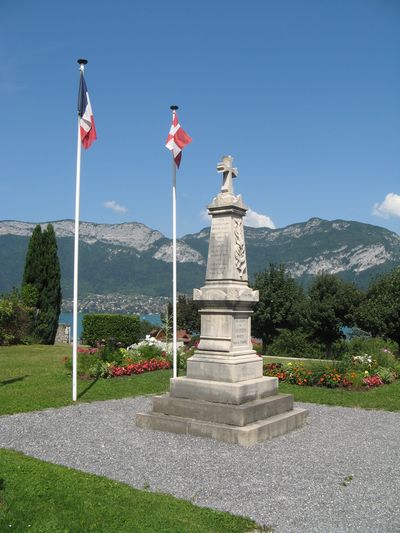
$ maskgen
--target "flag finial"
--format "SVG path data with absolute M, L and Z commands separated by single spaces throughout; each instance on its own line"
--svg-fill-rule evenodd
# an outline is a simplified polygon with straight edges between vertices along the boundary
M 170 108 L 172 111 L 175 111 L 179 109 L 179 107 L 175 105 L 171 105 Z
M 84 70 L 85 65 L 88 63 L 88 60 L 81 58 L 77 60 L 77 63 L 80 65 L 80 69 L 82 73 Z

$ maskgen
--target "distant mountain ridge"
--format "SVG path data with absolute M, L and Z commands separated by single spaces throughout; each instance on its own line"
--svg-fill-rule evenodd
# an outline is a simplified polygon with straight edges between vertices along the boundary
M 141 252 L 148 250 L 156 242 L 166 238 L 165 236 L 157 230 L 152 230 L 143 224 L 136 222 L 131 222 L 119 224 L 100 224 L 85 222 L 80 222 L 79 231 L 80 241 L 90 245 L 97 242 L 124 246 L 135 249 Z M 12 221 L 2 221 L 0 224 L 0 235 L 30 236 L 36 223 Z M 74 237 L 75 225 L 73 220 L 68 219 L 57 221 L 38 223 L 44 228 L 49 223 L 53 224 L 57 238 L 70 237 Z M 180 260 L 185 263 L 188 259 L 185 255 L 185 246 L 181 242 L 177 254 L 180 254 Z M 165 245 L 163 244 L 157 251 L 158 256 L 157 259 L 162 259 L 165 255 Z M 201 261 L 202 258 L 187 249 L 188 254 L 193 256 L 192 261 Z
M 366 287 L 373 278 L 400 265 L 400 236 L 384 228 L 355 221 L 335 220 L 329 221 L 314 217 L 306 222 L 293 224 L 281 229 L 259 228 L 245 227 L 245 234 L 249 271 L 250 276 L 265 269 L 271 263 L 283 263 L 289 273 L 303 284 L 307 284 L 310 278 L 323 271 L 336 274 L 346 280 L 355 282 L 362 287 Z M 196 234 L 183 237 L 185 243 L 204 254 L 208 244 L 209 232 L 208 228 Z
M 306 222 L 295 224 L 279 229 L 245 227 L 245 234 L 249 274 L 252 281 L 255 273 L 262 271 L 271 263 L 284 263 L 288 271 L 303 284 L 307 284 L 312 276 L 322 271 L 334 273 L 349 281 L 353 281 L 365 288 L 373 277 L 400 265 L 400 236 L 384 228 L 359 222 L 340 220 L 328 221 L 314 217 Z M 80 291 L 81 295 L 118 293 L 166 296 L 171 295 L 172 265 L 172 241 L 159 232 L 137 222 L 118 224 L 100 224 L 80 222 Z M 20 285 L 28 241 L 36 224 L 16 221 L 0 221 L 0 294 Z M 210 228 L 204 228 L 198 233 L 187 235 L 178 240 L 177 252 L 178 264 L 178 291 L 190 294 L 193 288 L 204 284 Z M 52 221 L 57 237 L 62 273 L 63 296 L 70 299 L 72 292 L 73 244 L 74 224 L 72 220 Z

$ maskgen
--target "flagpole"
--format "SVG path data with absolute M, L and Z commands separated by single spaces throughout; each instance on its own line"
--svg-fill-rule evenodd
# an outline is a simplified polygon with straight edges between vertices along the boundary
M 78 114 L 77 152 L 76 181 L 75 210 L 75 221 L 74 244 L 74 265 L 73 288 L 73 345 L 72 368 L 72 400 L 77 402 L 77 354 L 78 332 L 78 277 L 79 243 L 79 230 L 80 208 L 80 185 L 81 163 L 81 148 L 80 123 L 80 117 Z M 79 58 L 78 63 L 80 66 L 80 75 L 83 76 L 84 69 L 84 65 L 87 64 L 87 60 Z
M 173 156 L 172 159 L 172 193 L 173 215 L 173 377 L 177 378 L 177 269 L 176 246 L 176 163 Z M 170 106 L 171 111 L 176 111 L 179 106 Z

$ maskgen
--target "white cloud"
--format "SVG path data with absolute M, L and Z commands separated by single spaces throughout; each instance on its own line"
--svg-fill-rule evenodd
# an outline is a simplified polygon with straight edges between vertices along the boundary
M 246 226 L 257 227 L 267 227 L 273 229 L 276 227 L 272 220 L 269 216 L 257 213 L 251 209 L 248 209 L 247 213 L 244 219 L 244 223 Z
M 267 227 L 275 230 L 275 225 L 270 217 L 256 212 L 251 209 L 248 209 L 247 213 L 244 219 L 244 225 L 252 227 Z M 207 210 L 202 210 L 200 214 L 203 221 L 210 223 L 212 217 L 209 215 Z
M 387 219 L 394 216 L 400 217 L 400 195 L 393 193 L 388 193 L 385 198 L 381 203 L 375 203 L 373 210 L 373 214 Z
M 211 222 L 211 217 L 208 212 L 208 210 L 204 209 L 200 212 L 201 219 L 208 224 L 212 223 Z
M 111 209 L 117 213 L 125 213 L 127 212 L 127 208 L 126 207 L 119 204 L 114 200 L 110 200 L 103 203 L 103 206 L 106 208 Z

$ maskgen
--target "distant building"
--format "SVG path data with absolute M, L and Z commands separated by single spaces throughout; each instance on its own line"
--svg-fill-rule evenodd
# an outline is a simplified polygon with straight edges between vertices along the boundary
M 185 330 L 183 329 L 177 331 L 177 343 L 178 347 L 187 346 L 190 344 L 192 336 Z M 155 329 L 150 332 L 151 336 L 158 340 L 162 342 L 166 342 L 166 335 L 164 330 L 162 329 Z M 172 338 L 171 341 L 172 343 Z

